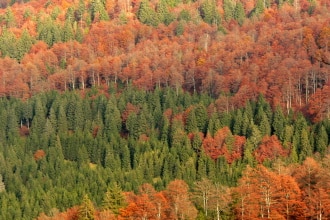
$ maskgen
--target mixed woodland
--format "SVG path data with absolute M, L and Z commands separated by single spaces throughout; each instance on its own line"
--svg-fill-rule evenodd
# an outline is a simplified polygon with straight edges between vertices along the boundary
M 0 219 L 54 220 L 109 219 L 206 219 L 330 219 L 330 3 L 326 0 L 129 0 L 29 0 L 0 0 Z

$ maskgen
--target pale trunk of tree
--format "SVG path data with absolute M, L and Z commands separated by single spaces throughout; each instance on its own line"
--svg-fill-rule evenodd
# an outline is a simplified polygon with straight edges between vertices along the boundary
M 220 220 L 220 214 L 219 203 L 217 199 L 216 212 L 217 210 L 217 220 Z
M 206 34 L 206 38 L 204 44 L 204 49 L 207 53 L 208 49 L 208 44 L 209 34 Z
M 196 85 L 195 78 L 193 75 L 192 79 L 193 83 L 193 92 L 195 95 L 196 91 Z
M 85 88 L 85 84 L 84 79 L 81 75 L 82 88 L 84 91 Z
M 157 203 L 157 219 L 161 219 L 161 204 L 159 203 Z
M 309 85 L 308 78 L 308 72 L 306 73 L 305 84 L 305 104 L 309 103 L 308 102 L 309 95 L 307 94 L 309 93 L 308 89 Z
M 93 69 L 92 74 L 93 85 L 95 88 L 95 82 L 96 84 L 95 77 L 95 73 Z
M 299 105 L 300 107 L 302 105 L 302 101 L 301 94 L 302 96 L 302 91 L 301 78 L 299 73 L 298 84 L 298 92 L 297 96 Z
M 320 220 L 322 220 L 322 202 L 320 197 L 319 207 L 319 211 L 317 219 Z
M 100 74 L 98 72 L 97 77 L 97 85 L 100 86 Z
M 72 87 L 73 90 L 75 90 L 75 77 L 74 73 L 70 68 L 70 75 Z
M 289 194 L 287 194 L 285 195 L 286 201 L 286 219 L 289 220 L 289 204 L 288 200 L 289 198 Z

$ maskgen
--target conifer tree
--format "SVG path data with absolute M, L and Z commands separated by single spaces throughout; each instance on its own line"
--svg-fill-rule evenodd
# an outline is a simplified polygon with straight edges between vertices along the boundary
M 224 0 L 223 6 L 224 12 L 224 17 L 227 22 L 234 18 L 234 15 L 236 20 L 236 8 L 234 2 L 231 0 Z
M 243 5 L 241 2 L 237 2 L 234 10 L 234 16 L 235 20 L 240 24 L 238 25 L 242 25 L 245 19 L 245 13 Z
M 141 23 L 147 24 L 148 25 L 157 26 L 159 23 L 159 19 L 156 13 L 150 6 L 148 1 L 147 0 L 143 0 L 140 4 L 139 10 L 137 12 L 137 17 Z
M 21 61 L 24 56 L 31 48 L 33 44 L 33 39 L 30 35 L 28 31 L 25 29 L 24 29 L 21 36 L 17 42 L 17 53 L 16 57 L 18 61 Z
M 109 16 L 105 8 L 105 6 L 102 2 L 101 0 L 92 0 L 91 5 L 91 18 L 93 22 L 96 19 L 107 21 L 109 20 Z
M 279 140 L 283 141 L 284 139 L 285 122 L 285 118 L 283 114 L 282 110 L 280 106 L 277 106 L 275 110 L 272 123 L 272 128 L 273 126 L 274 133 L 279 139 Z
M 95 210 L 94 206 L 92 202 L 89 198 L 87 194 L 85 194 L 84 199 L 83 197 L 82 203 L 79 207 L 78 214 L 78 220 L 93 220 L 95 219 L 94 214 Z
M 322 124 L 318 126 L 316 130 L 315 144 L 315 148 L 316 152 L 320 153 L 322 157 L 324 157 L 326 153 L 327 148 L 329 143 L 329 140 L 328 135 L 324 126 Z
M 125 207 L 126 203 L 125 198 L 123 192 L 121 188 L 117 183 L 114 183 L 110 185 L 107 191 L 104 196 L 103 203 L 102 201 L 102 206 L 103 210 L 110 210 L 116 215 L 118 215 L 121 208 Z
M 202 4 L 200 8 L 200 12 L 201 16 L 206 23 L 218 26 L 222 25 L 221 24 L 221 17 L 218 11 L 216 6 L 215 1 L 211 0 L 205 0 Z

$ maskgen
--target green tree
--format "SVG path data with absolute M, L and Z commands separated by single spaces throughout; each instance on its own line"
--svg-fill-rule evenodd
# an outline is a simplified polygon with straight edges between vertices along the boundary
M 175 32 L 176 36 L 179 36 L 183 34 L 184 32 L 184 24 L 181 20 L 179 23 L 178 21 L 177 27 L 176 25 Z
M 7 7 L 7 10 L 6 8 L 4 19 L 6 23 L 6 27 L 11 27 L 15 26 L 16 23 L 15 18 L 15 17 L 12 10 L 11 11 L 11 7 Z
M 104 196 L 103 203 L 102 201 L 102 206 L 103 210 L 110 210 L 116 215 L 118 215 L 121 208 L 124 208 L 126 205 L 125 197 L 121 188 L 117 183 L 114 183 L 110 185 L 107 191 Z
M 79 207 L 78 214 L 78 220 L 94 220 L 94 214 L 95 210 L 94 206 L 92 202 L 89 198 L 87 194 L 83 197 L 82 203 Z
M 2 33 L 0 37 L 0 50 L 2 57 L 8 56 L 11 58 L 15 58 L 17 57 L 16 52 L 17 54 L 16 46 L 17 40 L 14 34 L 10 31 L 5 28 L 2 32 Z
M 105 8 L 105 6 L 102 2 L 101 0 L 92 0 L 91 5 L 91 18 L 93 22 L 96 19 L 107 21 L 109 20 L 109 16 Z
M 329 140 L 327 132 L 325 128 L 321 123 L 320 125 L 318 125 L 316 130 L 315 145 L 315 150 L 320 153 L 322 157 L 324 157 L 326 153 L 327 148 L 329 143 Z
M 258 16 L 264 12 L 265 7 L 264 0 L 257 0 L 256 5 L 251 14 L 251 16 Z
M 143 0 L 140 4 L 140 6 L 137 12 L 137 17 L 141 23 L 142 23 L 153 26 L 156 26 L 160 23 L 159 18 L 156 13 L 150 6 L 148 1 L 147 0 Z
M 244 23 L 245 17 L 245 13 L 243 4 L 241 2 L 237 2 L 234 10 L 234 19 L 240 24 L 238 25 L 242 25 Z
M 74 32 L 71 22 L 68 20 L 66 20 L 64 24 L 64 26 L 62 30 L 62 40 L 63 42 L 67 42 L 74 39 Z
M 49 45 L 47 46 L 52 46 L 53 44 L 61 41 L 62 40 L 61 33 L 61 29 L 58 24 L 56 24 L 54 20 L 52 20 L 49 16 L 42 19 L 39 19 L 37 22 L 37 27 L 38 39 L 43 41 Z
M 218 26 L 220 26 L 221 22 L 221 17 L 218 11 L 216 6 L 215 1 L 210 0 L 206 0 L 201 4 L 200 11 L 201 16 L 206 23 L 211 24 Z
M 239 135 L 241 134 L 241 130 L 243 121 L 243 117 L 242 112 L 239 108 L 236 112 L 235 117 L 234 115 L 233 129 L 232 127 L 233 133 L 234 134 Z
M 207 111 L 205 106 L 201 104 L 198 104 L 194 110 L 194 111 L 196 118 L 196 123 L 199 130 L 200 131 L 204 133 L 206 133 L 207 126 L 208 122 L 208 116 Z
M 223 5 L 224 13 L 224 17 L 227 22 L 234 18 L 236 12 L 236 8 L 234 2 L 231 0 L 224 0 Z M 236 20 L 236 17 L 235 18 Z
M 272 125 L 274 132 L 274 133 L 279 139 L 279 140 L 283 141 L 284 139 L 284 134 L 286 121 L 284 115 L 280 106 L 277 106 L 275 110 L 273 118 Z
M 165 25 L 169 25 L 174 19 L 174 16 L 169 12 L 167 4 L 166 5 L 165 0 L 161 0 L 158 4 L 156 10 L 157 13 L 159 18 L 159 21 L 165 24 Z
M 27 52 L 29 52 L 34 42 L 33 38 L 30 36 L 29 32 L 25 29 L 24 29 L 21 36 L 17 42 L 17 53 L 16 58 L 20 61 L 24 56 Z
M 185 126 L 185 130 L 189 133 L 198 131 L 197 122 L 195 112 L 193 109 L 188 113 Z
M 300 142 L 299 155 L 299 159 L 301 162 L 303 161 L 308 157 L 312 155 L 313 151 L 312 147 L 309 141 L 308 133 L 306 129 L 303 129 L 300 136 Z

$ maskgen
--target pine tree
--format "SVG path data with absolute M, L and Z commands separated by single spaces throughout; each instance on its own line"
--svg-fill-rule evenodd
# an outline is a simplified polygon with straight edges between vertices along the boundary
M 243 5 L 241 2 L 237 2 L 234 10 L 234 16 L 235 20 L 240 24 L 238 25 L 242 25 L 244 23 L 245 17 L 245 13 Z
M 194 110 L 191 110 L 188 115 L 186 121 L 185 128 L 186 128 L 185 130 L 189 133 L 198 131 L 197 122 L 195 112 Z
M 109 20 L 109 16 L 105 8 L 105 5 L 99 0 L 92 0 L 91 5 L 91 18 L 93 22 L 96 19 L 107 21 Z
M 78 213 L 78 220 L 93 220 L 95 219 L 94 216 L 95 209 L 94 206 L 92 202 L 89 198 L 87 194 L 86 194 L 83 199 L 82 203 L 79 208 Z
M 275 110 L 273 118 L 272 125 L 274 132 L 274 133 L 279 139 L 279 140 L 283 141 L 284 139 L 284 130 L 286 122 L 285 123 L 285 118 L 283 114 L 282 110 L 280 106 L 277 106 Z
M 116 215 L 118 215 L 121 208 L 125 207 L 126 205 L 125 197 L 121 188 L 117 183 L 114 183 L 110 185 L 107 191 L 104 196 L 103 203 L 102 201 L 102 206 L 103 210 L 110 210 Z
M 207 111 L 205 106 L 201 104 L 199 104 L 194 110 L 194 111 L 196 118 L 196 123 L 199 130 L 200 131 L 204 133 L 206 133 L 207 126 L 208 122 L 208 118 Z
M 17 53 L 16 57 L 20 62 L 24 56 L 31 48 L 33 44 L 33 39 L 30 35 L 28 31 L 25 29 L 24 29 L 21 36 L 17 42 Z
M 299 155 L 299 159 L 301 162 L 305 160 L 307 156 L 308 157 L 311 156 L 313 152 L 312 148 L 309 141 L 308 133 L 306 129 L 303 129 L 301 133 L 300 140 L 301 138 L 300 142 Z
M 74 32 L 71 22 L 68 20 L 66 20 L 64 24 L 63 30 L 62 33 L 62 40 L 63 42 L 67 42 L 74 39 Z
M 218 26 L 220 26 L 221 22 L 221 17 L 218 11 L 216 6 L 215 1 L 209 0 L 205 0 L 202 4 L 200 8 L 200 12 L 201 16 L 206 23 Z
M 147 0 L 143 0 L 140 4 L 139 10 L 137 12 L 137 18 L 138 18 L 140 22 L 149 25 L 156 26 L 160 23 L 159 18 L 156 13 L 150 6 L 148 1 Z
M 5 12 L 5 14 L 4 19 L 6 23 L 6 27 L 9 27 L 7 28 L 15 26 L 16 20 L 15 22 L 15 17 L 12 10 L 11 11 L 11 7 L 8 7 Z
M 234 118 L 233 129 L 232 127 L 233 133 L 234 134 L 239 135 L 241 134 L 241 130 L 243 121 L 243 118 L 242 113 L 240 109 L 238 109 Z
M 236 9 L 235 4 L 231 1 L 233 0 L 224 0 L 223 6 L 224 12 L 224 17 L 227 22 L 234 18 L 234 17 L 236 14 Z M 235 18 L 236 20 L 236 17 Z
M 165 2 L 164 0 L 161 0 L 157 6 L 157 14 L 159 18 L 159 21 L 165 24 L 165 25 L 169 25 L 174 19 L 174 16 L 169 12 L 168 7 Z
M 316 130 L 315 146 L 315 150 L 320 153 L 322 157 L 324 157 L 326 153 L 327 148 L 329 143 L 329 140 L 328 135 L 324 126 L 322 124 L 318 126 Z

